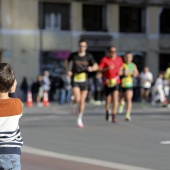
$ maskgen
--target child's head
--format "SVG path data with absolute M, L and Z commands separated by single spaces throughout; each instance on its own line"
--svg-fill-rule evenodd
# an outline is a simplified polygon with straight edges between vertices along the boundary
M 13 84 L 15 80 L 15 76 L 14 71 L 11 65 L 10 65 L 6 63 L 0 63 L 0 92 L 5 93 L 9 92 L 9 91 L 13 85 Z
M 99 71 L 97 71 L 96 74 L 96 78 L 102 78 L 102 73 Z
M 164 77 L 164 73 L 165 72 L 161 71 L 160 70 L 159 75 L 158 77 L 163 78 Z
M 42 75 L 38 75 L 37 78 L 38 81 L 42 81 Z

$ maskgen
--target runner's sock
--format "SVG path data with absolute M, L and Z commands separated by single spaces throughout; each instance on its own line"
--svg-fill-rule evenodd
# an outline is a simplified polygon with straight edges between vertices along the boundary
M 115 123 L 117 122 L 116 115 L 116 113 L 112 113 L 112 122 Z
M 109 115 L 110 115 L 109 111 L 106 111 L 105 117 L 106 121 L 109 121 Z
M 79 113 L 78 119 L 81 119 L 82 121 L 83 113 Z
M 77 121 L 77 125 L 80 127 L 84 127 L 84 125 L 82 121 L 83 113 L 79 113 L 79 115 Z

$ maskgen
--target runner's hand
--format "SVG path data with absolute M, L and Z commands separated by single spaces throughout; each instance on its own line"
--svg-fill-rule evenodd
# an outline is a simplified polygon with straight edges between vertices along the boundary
M 12 87 L 11 88 L 9 92 L 10 93 L 14 93 L 16 90 L 17 83 L 16 78 L 15 80 Z
M 124 76 L 128 76 L 128 71 L 126 69 L 124 72 Z
M 68 71 L 67 74 L 68 76 L 72 76 L 74 74 L 70 71 Z
M 108 70 L 114 69 L 114 66 L 112 65 L 108 67 Z
M 93 72 L 93 69 L 90 65 L 87 69 L 88 72 Z

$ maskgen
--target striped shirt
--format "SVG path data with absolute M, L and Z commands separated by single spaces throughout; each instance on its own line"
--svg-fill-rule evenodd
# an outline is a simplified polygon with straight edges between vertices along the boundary
M 23 143 L 22 136 L 21 138 L 21 133 L 19 127 L 19 120 L 22 115 L 22 103 L 20 99 L 16 98 L 10 98 L 6 99 L 0 99 L 0 154 L 21 154 L 21 149 L 20 149 Z

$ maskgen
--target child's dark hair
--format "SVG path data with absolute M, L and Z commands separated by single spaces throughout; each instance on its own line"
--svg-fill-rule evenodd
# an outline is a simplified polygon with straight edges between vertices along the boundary
M 13 84 L 15 80 L 15 76 L 14 71 L 11 65 L 7 63 L 0 63 L 0 92 L 8 93 L 7 92 L 9 91 Z

